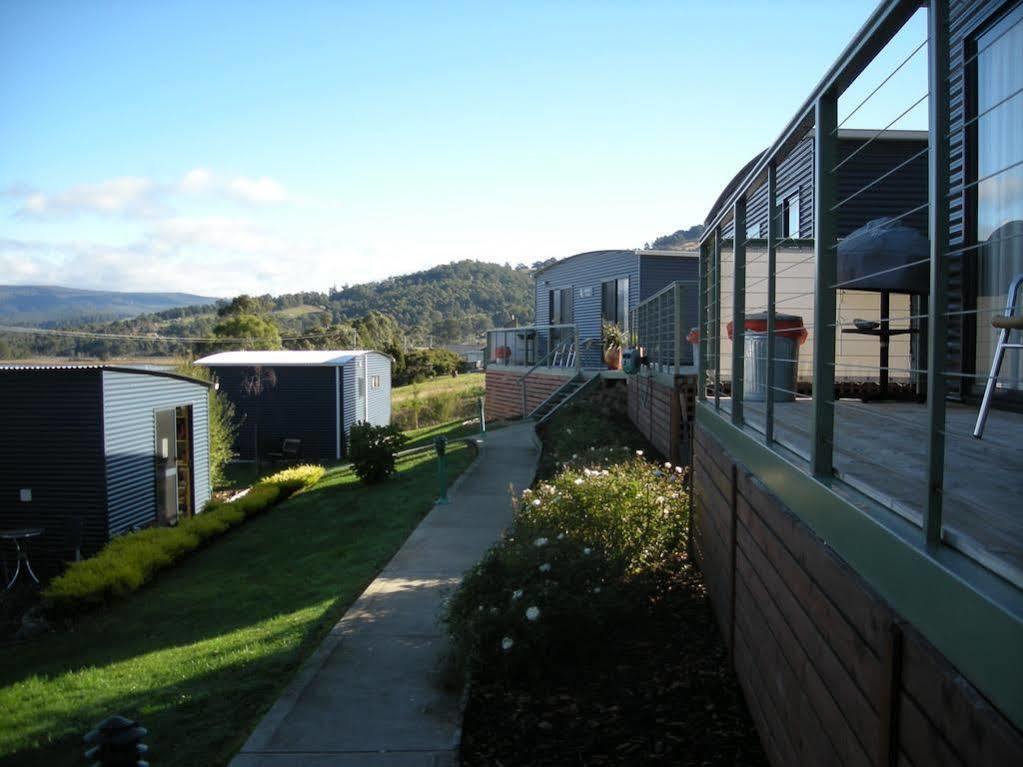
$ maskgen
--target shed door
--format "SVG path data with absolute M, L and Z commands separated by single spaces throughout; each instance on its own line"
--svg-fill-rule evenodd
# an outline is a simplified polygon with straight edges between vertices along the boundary
M 156 473 L 156 524 L 165 525 L 175 524 L 178 517 L 177 475 L 176 453 L 177 449 L 175 433 L 176 427 L 176 413 L 174 409 L 156 411 L 155 469 Z

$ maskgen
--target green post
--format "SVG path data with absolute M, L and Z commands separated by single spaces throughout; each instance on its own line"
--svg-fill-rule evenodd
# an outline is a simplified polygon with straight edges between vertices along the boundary
M 439 496 L 436 504 L 448 504 L 446 476 L 446 446 L 448 441 L 445 436 L 439 436 L 434 439 L 434 446 L 437 457 Z

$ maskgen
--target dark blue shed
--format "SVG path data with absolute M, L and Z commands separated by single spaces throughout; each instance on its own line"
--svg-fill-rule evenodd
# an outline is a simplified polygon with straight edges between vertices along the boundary
M 391 412 L 391 358 L 381 352 L 358 350 L 291 351 L 290 350 L 221 352 L 198 360 L 196 364 L 207 367 L 215 374 L 220 391 L 225 392 L 234 405 L 238 430 L 234 447 L 240 459 L 249 460 L 280 450 L 284 440 L 300 440 L 299 458 L 313 461 L 339 459 L 345 454 L 349 429 L 355 422 L 367 422 L 377 425 L 389 425 Z
M 91 556 L 114 535 L 159 523 L 169 524 L 201 510 L 210 497 L 208 424 L 208 384 L 185 376 L 146 370 L 103 365 L 54 367 L 0 366 L 0 423 L 4 424 L 0 448 L 0 529 L 42 527 L 45 533 L 28 543 L 33 568 L 41 575 L 53 575 L 76 556 Z M 12 549 L 3 550 L 10 564 Z

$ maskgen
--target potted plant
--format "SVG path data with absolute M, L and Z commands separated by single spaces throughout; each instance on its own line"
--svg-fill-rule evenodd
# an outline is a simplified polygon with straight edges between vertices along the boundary
M 602 331 L 604 346 L 604 360 L 610 370 L 619 370 L 622 366 L 622 351 L 627 342 L 627 337 L 624 331 L 615 323 L 605 320 L 602 324 Z

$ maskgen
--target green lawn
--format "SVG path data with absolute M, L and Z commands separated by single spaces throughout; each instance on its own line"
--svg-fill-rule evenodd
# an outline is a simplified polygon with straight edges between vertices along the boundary
M 418 387 L 420 397 L 424 398 L 446 392 L 468 393 L 474 388 L 482 390 L 485 386 L 485 373 L 480 372 L 463 374 L 456 377 L 444 376 L 431 379 L 420 383 L 397 387 L 392 390 L 392 404 L 396 405 L 411 398 Z
M 347 467 L 334 467 L 317 486 L 248 522 L 156 579 L 150 586 L 106 610 L 84 618 L 72 630 L 0 648 L 0 765 L 84 765 L 81 736 L 104 716 L 115 712 L 140 720 L 149 730 L 150 761 L 160 767 L 226 764 L 300 664 L 398 548 L 432 504 L 436 489 L 436 468 L 430 453 L 400 460 L 398 474 L 376 487 L 361 486 Z M 450 446 L 449 476 L 453 479 L 471 460 L 470 452 L 461 441 Z
M 481 432 L 478 421 L 462 425 L 464 421 L 456 420 L 444 423 L 404 432 L 409 439 L 405 448 L 417 447 L 426 444 L 432 443 L 435 437 L 442 435 L 447 437 L 449 441 L 477 435 Z M 503 423 L 487 424 L 487 432 L 503 427 Z

